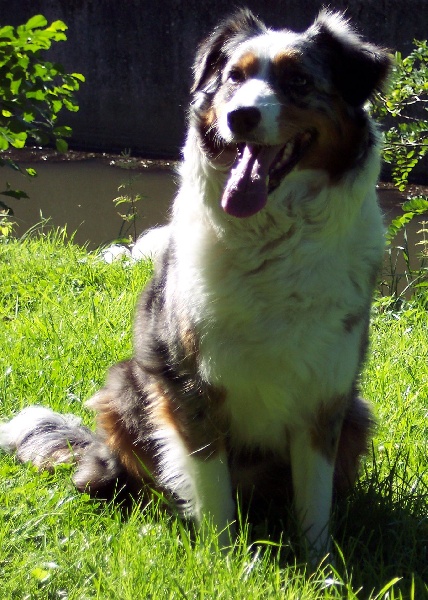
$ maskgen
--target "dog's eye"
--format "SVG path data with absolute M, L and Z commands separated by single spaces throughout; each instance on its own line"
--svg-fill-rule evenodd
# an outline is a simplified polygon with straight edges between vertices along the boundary
M 228 78 L 228 80 L 234 83 L 240 83 L 244 81 L 245 77 L 244 73 L 241 69 L 237 68 L 232 68 L 229 73 Z
M 290 86 L 298 88 L 302 88 L 308 85 L 308 79 L 303 75 L 294 75 L 289 79 L 288 83 Z
M 285 93 L 304 94 L 308 92 L 311 81 L 310 77 L 300 73 L 284 73 L 284 74 L 279 83 L 281 88 Z

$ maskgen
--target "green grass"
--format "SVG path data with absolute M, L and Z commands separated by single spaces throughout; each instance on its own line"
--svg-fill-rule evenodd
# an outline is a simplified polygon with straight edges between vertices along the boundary
M 138 507 L 125 520 L 115 508 L 77 494 L 71 482 L 72 467 L 59 467 L 54 474 L 37 473 L 32 466 L 18 464 L 13 456 L 0 454 L 0 599 L 138 600 L 148 598 L 229 599 L 276 598 L 308 600 L 352 598 L 365 599 L 428 599 L 428 522 L 427 518 L 428 358 L 427 314 L 421 308 L 409 306 L 398 313 L 374 310 L 370 359 L 362 379 L 364 395 L 373 401 L 379 424 L 373 443 L 373 454 L 366 461 L 356 490 L 335 510 L 334 529 L 337 546 L 335 568 L 307 575 L 304 565 L 291 563 L 286 533 L 281 546 L 266 540 L 249 542 L 246 527 L 231 553 L 223 556 L 206 545 L 191 545 L 188 532 L 176 518 L 164 514 L 154 503 L 143 510 Z M 90 426 L 94 417 L 82 405 L 103 381 L 108 365 L 131 354 L 131 321 L 135 300 L 150 274 L 149 265 L 104 264 L 98 257 L 66 241 L 64 234 L 56 233 L 0 242 L 0 419 L 5 419 L 30 403 L 41 403 L 58 410 L 80 414 Z

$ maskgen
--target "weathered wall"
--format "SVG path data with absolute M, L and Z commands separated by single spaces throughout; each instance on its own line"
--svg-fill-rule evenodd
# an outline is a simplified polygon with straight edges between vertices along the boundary
M 214 3 L 202 0 L 45 0 L 0 0 L 0 23 L 17 25 L 35 14 L 44 14 L 49 21 L 61 19 L 69 26 L 68 42 L 56 44 L 49 54 L 49 58 L 63 63 L 67 70 L 83 73 L 87 80 L 79 93 L 80 110 L 77 114 L 65 113 L 64 120 L 74 128 L 73 143 L 79 147 L 102 150 L 121 150 L 127 148 L 147 156 L 165 157 L 177 155 L 182 142 L 192 60 L 198 42 L 236 3 L 229 0 L 218 0 Z M 307 27 L 323 4 L 328 4 L 331 8 L 344 9 L 361 32 L 373 41 L 388 47 L 408 52 L 414 38 L 425 39 L 428 34 L 428 0 L 333 0 L 326 2 L 315 0 L 280 0 L 273 2 L 248 0 L 244 3 L 269 24 L 301 30 Z

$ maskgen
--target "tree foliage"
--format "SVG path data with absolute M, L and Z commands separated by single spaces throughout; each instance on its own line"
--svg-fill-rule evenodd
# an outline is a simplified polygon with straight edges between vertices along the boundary
M 387 253 L 390 269 L 385 285 L 394 301 L 392 305 L 397 306 L 397 300 L 401 303 L 403 296 L 414 297 L 424 293 L 426 305 L 427 274 L 426 259 L 428 255 L 427 221 L 421 221 L 422 215 L 428 214 L 428 199 L 427 195 L 411 193 L 408 187 L 410 173 L 419 163 L 419 168 L 428 161 L 428 41 L 414 41 L 415 47 L 409 55 L 403 58 L 400 52 L 395 54 L 395 62 L 390 89 L 386 95 L 380 95 L 373 108 L 374 115 L 381 122 L 384 132 L 384 143 L 383 156 L 386 162 L 390 164 L 393 182 L 401 192 L 406 191 L 407 200 L 402 204 L 402 213 L 392 220 L 386 231 Z M 415 233 L 422 234 L 422 239 L 414 245 L 409 245 L 405 227 L 415 218 L 419 220 L 422 227 Z M 415 252 L 418 245 L 421 251 L 416 256 Z M 401 237 L 396 236 L 402 231 Z
M 380 95 L 373 107 L 373 112 L 378 121 L 383 125 L 384 133 L 383 159 L 391 165 L 393 182 L 400 191 L 404 191 L 409 181 L 409 175 L 418 163 L 428 161 L 428 41 L 414 41 L 415 48 L 409 55 L 403 58 L 401 53 L 396 53 L 390 88 L 386 95 Z M 410 196 L 403 205 L 403 214 L 394 219 L 389 226 L 387 232 L 387 242 L 391 243 L 398 232 L 406 226 L 413 218 L 428 212 L 428 198 L 422 195 Z
M 65 152 L 68 146 L 65 140 L 71 133 L 71 127 L 57 124 L 58 113 L 63 108 L 73 112 L 79 110 L 74 96 L 84 79 L 83 75 L 76 73 L 67 74 L 62 65 L 44 60 L 43 52 L 49 49 L 52 43 L 66 40 L 67 26 L 61 21 L 55 21 L 49 26 L 45 17 L 38 14 L 19 27 L 0 26 L 0 166 L 8 165 L 15 169 L 21 170 L 16 161 L 3 157 L 1 153 L 11 147 L 19 149 L 30 143 L 40 145 L 55 143 L 58 151 Z M 16 190 L 6 189 L 2 194 L 15 197 L 25 197 L 26 193 Z M 30 169 L 26 171 L 30 176 L 35 174 L 34 170 Z
M 395 64 L 392 75 L 391 88 L 385 96 L 380 96 L 379 101 L 374 107 L 375 116 L 386 126 L 383 155 L 386 162 L 391 164 L 393 181 L 398 188 L 403 192 L 408 182 L 409 175 L 416 165 L 427 156 L 428 148 L 428 41 L 415 41 L 415 48 L 409 55 L 403 58 L 400 52 L 395 54 Z

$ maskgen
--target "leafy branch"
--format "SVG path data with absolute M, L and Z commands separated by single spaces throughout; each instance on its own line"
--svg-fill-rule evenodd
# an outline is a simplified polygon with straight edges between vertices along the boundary
M 19 27 L 6 26 L 0 27 L 0 166 L 8 166 L 23 173 L 17 162 L 1 154 L 11 147 L 20 149 L 30 142 L 39 145 L 54 143 L 58 151 L 65 152 L 68 148 L 65 138 L 71 136 L 71 128 L 64 125 L 57 125 L 58 114 L 62 108 L 76 113 L 78 107 L 74 95 L 79 89 L 81 83 L 85 81 L 84 76 L 78 73 L 67 74 L 62 65 L 44 60 L 41 54 L 50 48 L 53 42 L 65 41 L 67 26 L 61 21 L 55 21 L 49 26 L 45 17 L 38 14 Z M 0 194 L 17 198 L 27 197 L 23 191 L 8 188 Z M 36 173 L 33 169 L 25 169 L 26 174 L 33 177 Z
M 419 162 L 424 159 L 428 152 L 428 117 L 427 113 L 428 93 L 428 41 L 414 41 L 415 48 L 409 55 L 403 58 L 400 52 L 395 54 L 395 66 L 392 74 L 391 89 L 387 95 L 379 95 L 377 101 L 373 107 L 373 111 L 377 119 L 387 128 L 384 134 L 384 146 L 383 155 L 386 162 L 391 164 L 393 181 L 400 191 L 404 191 L 407 184 L 410 173 Z
M 385 95 L 379 95 L 372 108 L 374 115 L 383 127 L 384 144 L 383 151 L 384 160 L 391 165 L 392 178 L 395 185 L 402 192 L 406 190 L 411 172 L 421 162 L 426 161 L 428 152 L 428 41 L 414 41 L 415 49 L 404 59 L 400 53 L 396 53 L 390 91 Z M 382 284 L 382 289 L 389 290 L 389 300 L 395 306 L 401 302 L 405 295 L 411 292 L 414 297 L 426 293 L 427 279 L 427 270 L 426 263 L 428 243 L 426 226 L 422 227 L 416 234 L 423 234 L 423 239 L 415 244 L 421 249 L 416 268 L 411 260 L 411 251 L 416 250 L 408 243 L 406 227 L 412 220 L 428 213 L 428 197 L 423 195 L 413 196 L 409 194 L 402 206 L 403 212 L 391 221 L 386 231 L 387 251 L 386 256 L 389 261 L 389 270 Z M 401 242 L 397 236 L 401 231 Z

